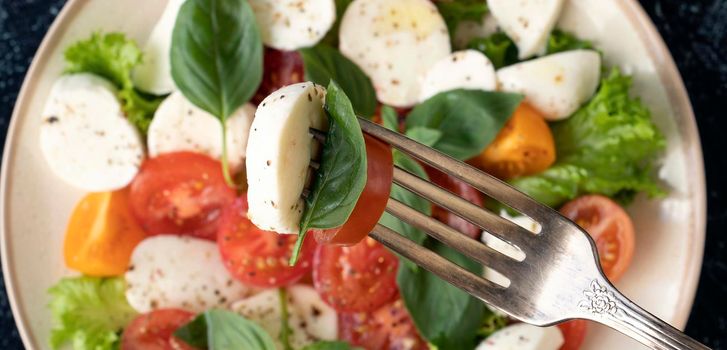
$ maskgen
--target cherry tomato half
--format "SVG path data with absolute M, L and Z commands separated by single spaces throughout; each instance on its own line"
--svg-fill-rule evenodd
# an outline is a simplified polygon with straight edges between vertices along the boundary
M 564 339 L 564 343 L 559 350 L 579 350 L 584 341 L 587 330 L 588 322 L 584 320 L 573 320 L 563 323 L 562 323 L 557 326 L 561 331 L 563 335 Z
M 349 342 L 353 345 L 362 347 L 367 350 L 378 350 L 382 349 L 397 350 L 429 350 L 427 342 L 422 339 L 412 321 L 402 301 L 399 299 L 391 303 L 385 305 L 375 311 L 368 313 L 339 313 L 339 338 Z
M 130 203 L 134 215 L 148 234 L 187 234 L 201 238 L 215 240 L 219 217 L 223 208 L 229 205 L 235 198 L 235 190 L 225 183 L 219 162 L 207 156 L 191 152 L 174 152 L 160 155 L 144 162 L 138 175 L 131 184 Z
M 484 197 L 482 193 L 461 180 L 457 179 L 429 166 L 424 167 L 431 181 L 439 186 L 480 207 L 484 207 Z M 436 219 L 461 232 L 474 239 L 480 239 L 483 230 L 479 227 L 441 207 L 434 205 L 433 207 L 432 216 Z
M 311 262 L 315 247 L 315 243 L 312 237 L 307 237 L 303 245 L 298 263 L 291 268 L 288 263 L 297 239 L 297 235 L 284 235 L 259 229 L 247 217 L 248 206 L 246 194 L 236 200 L 223 212 L 218 233 L 218 244 L 224 265 L 235 278 L 245 283 L 253 286 L 267 288 L 284 286 L 297 281 L 311 270 Z
M 594 240 L 598 249 L 601 267 L 608 278 L 614 282 L 622 276 L 631 262 L 634 253 L 635 237 L 633 224 L 629 216 L 617 203 L 606 197 L 598 195 L 588 195 L 576 199 L 564 205 L 559 212 L 576 223 L 589 233 Z
M 265 48 L 264 55 L 264 61 L 263 78 L 261 84 L 253 98 L 252 101 L 257 106 L 262 100 L 273 92 L 285 86 L 304 81 L 304 66 L 303 61 L 300 55 L 297 51 L 282 51 L 269 48 Z
M 391 189 L 393 174 L 393 162 L 391 149 L 388 145 L 368 135 L 364 135 L 367 154 L 367 183 L 354 209 L 346 223 L 342 227 L 325 230 L 316 230 L 314 234 L 317 242 L 322 244 L 351 245 L 361 242 L 373 229 L 379 220 L 385 209 Z
M 375 310 L 391 300 L 397 292 L 396 277 L 398 265 L 398 259 L 381 244 L 368 237 L 356 245 L 348 247 L 342 247 L 327 245 L 319 245 L 315 253 L 313 273 L 314 286 L 324 301 L 338 311 L 351 312 L 362 312 Z
M 121 350 L 194 350 L 195 348 L 188 345 L 172 335 L 179 328 L 192 320 L 195 315 L 187 311 L 176 309 L 160 309 L 136 317 L 130 324 L 126 326 L 121 339 Z

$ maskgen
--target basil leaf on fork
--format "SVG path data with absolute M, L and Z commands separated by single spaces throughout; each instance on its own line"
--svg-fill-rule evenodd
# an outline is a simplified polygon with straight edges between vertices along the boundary
M 350 101 L 344 91 L 332 80 L 327 89 L 325 109 L 329 119 L 329 128 L 321 154 L 320 166 L 315 173 L 309 193 L 305 199 L 305 206 L 300 225 L 300 231 L 296 245 L 290 260 L 290 265 L 295 265 L 306 234 L 309 228 L 327 229 L 341 226 L 348 220 L 365 186 L 367 178 L 367 164 L 366 149 L 362 132 Z

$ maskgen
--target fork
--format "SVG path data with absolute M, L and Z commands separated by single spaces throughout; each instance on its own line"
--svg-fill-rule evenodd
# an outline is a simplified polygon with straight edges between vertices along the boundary
M 533 233 L 444 189 L 395 166 L 393 177 L 395 183 L 454 213 L 524 253 L 525 259 L 513 258 L 468 237 L 454 229 L 394 199 L 389 198 L 386 211 L 486 267 L 494 270 L 511 281 L 506 287 L 474 274 L 391 230 L 379 223 L 369 235 L 392 250 L 457 287 L 521 321 L 538 326 L 548 326 L 573 319 L 586 319 L 606 325 L 632 338 L 653 349 L 710 349 L 649 313 L 625 297 L 608 280 L 601 269 L 595 244 L 588 234 L 577 225 L 554 210 L 537 202 L 505 183 L 471 166 L 372 122 L 358 118 L 364 132 L 414 157 L 427 164 L 463 181 L 488 196 L 529 217 L 540 225 L 540 232 Z

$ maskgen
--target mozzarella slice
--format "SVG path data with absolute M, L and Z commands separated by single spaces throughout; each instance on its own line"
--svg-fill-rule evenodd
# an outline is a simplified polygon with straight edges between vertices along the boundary
M 494 333 L 483 341 L 477 346 L 476 350 L 557 350 L 564 344 L 564 338 L 561 331 L 556 327 L 538 327 L 523 323 L 520 323 L 508 326 Z
M 297 235 L 304 205 L 301 195 L 306 184 L 310 160 L 316 157 L 317 144 L 308 129 L 328 130 L 328 121 L 323 109 L 326 89 L 310 82 L 291 85 L 283 88 L 266 97 L 258 107 L 248 141 L 246 165 L 248 184 L 248 199 L 249 207 L 248 216 L 255 225 L 264 230 Z
M 43 155 L 52 172 L 66 182 L 80 189 L 92 192 L 101 192 L 119 189 L 130 183 L 138 171 L 144 156 L 144 148 L 142 140 L 136 128 L 125 118 L 117 97 L 117 91 L 111 83 L 104 79 L 94 75 L 85 73 L 61 76 L 54 84 L 42 115 L 42 123 L 40 129 L 40 144 Z
M 502 29 L 518 46 L 520 60 L 544 53 L 549 36 L 558 19 L 565 0 L 487 0 L 488 8 Z
M 499 31 L 499 26 L 493 16 L 489 12 L 479 21 L 462 21 L 458 24 L 453 42 L 456 48 L 466 48 L 472 39 L 479 38 L 485 38 Z
M 456 89 L 489 90 L 495 90 L 497 85 L 495 70 L 493 65 L 487 57 L 479 51 L 471 50 L 465 50 L 452 53 L 432 66 L 423 77 L 421 85 L 421 89 L 419 101 L 422 102 L 439 93 Z
M 347 9 L 342 19 L 340 30 L 340 49 L 343 54 L 360 66 L 373 82 L 379 100 L 383 103 L 397 107 L 409 107 L 417 103 L 420 95 L 418 78 L 434 64 L 451 53 L 450 41 L 446 25 L 434 4 L 427 0 L 355 0 Z
M 195 313 L 216 307 L 226 306 L 230 302 L 250 295 L 252 290 L 231 277 L 223 265 L 217 245 L 213 242 L 184 236 L 163 235 L 147 238 L 136 247 L 132 254 L 129 268 L 125 275 L 127 286 L 126 297 L 130 305 L 137 311 L 142 313 L 161 308 L 181 308 Z
M 334 0 L 249 0 L 256 17 L 264 44 L 275 49 L 292 51 L 302 48 L 313 46 L 321 40 L 331 28 L 336 18 L 336 10 Z
M 154 157 L 160 154 L 178 151 L 191 151 L 206 154 L 213 158 L 218 159 L 222 157 L 222 138 L 221 123 L 217 118 L 195 106 L 179 92 L 174 92 L 162 102 L 155 114 L 149 128 L 147 143 L 150 157 Z M 232 170 L 237 170 L 242 166 L 245 156 L 248 136 L 255 112 L 255 107 L 251 104 L 246 104 L 234 112 L 227 120 L 227 133 L 228 161 Z
M 293 333 L 288 337 L 293 348 L 299 349 L 321 340 L 336 340 L 338 324 L 336 311 L 323 302 L 319 295 L 313 288 L 303 285 L 295 285 L 287 288 L 288 324 Z M 281 330 L 281 306 L 280 293 L 278 289 L 269 289 L 246 299 L 240 300 L 231 306 L 232 310 L 257 323 L 272 335 L 278 349 L 282 349 L 282 344 L 278 341 Z
M 599 85 L 601 66 L 601 57 L 597 52 L 590 50 L 575 50 L 555 54 L 524 62 L 503 68 L 497 71 L 497 76 L 501 90 L 520 93 L 524 94 L 527 102 L 544 114 L 545 119 L 552 121 L 565 119 L 574 113 L 581 105 L 592 97 Z
M 161 17 L 155 26 L 144 48 L 144 55 L 142 63 L 135 69 L 132 76 L 135 86 L 144 91 L 155 94 L 160 95 L 168 94 L 176 89 L 175 84 L 171 75 L 171 68 L 170 55 L 173 29 L 176 21 L 177 15 L 185 0 L 169 0 Z

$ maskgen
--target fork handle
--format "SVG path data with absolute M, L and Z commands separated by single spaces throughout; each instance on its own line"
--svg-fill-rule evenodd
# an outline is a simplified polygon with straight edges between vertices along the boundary
M 580 303 L 581 308 L 589 311 L 586 318 L 603 324 L 631 337 L 652 349 L 665 350 L 700 350 L 704 349 L 709 350 L 710 348 L 704 345 L 646 311 L 631 301 L 604 280 L 601 284 L 594 280 L 590 291 L 585 291 L 586 299 Z

